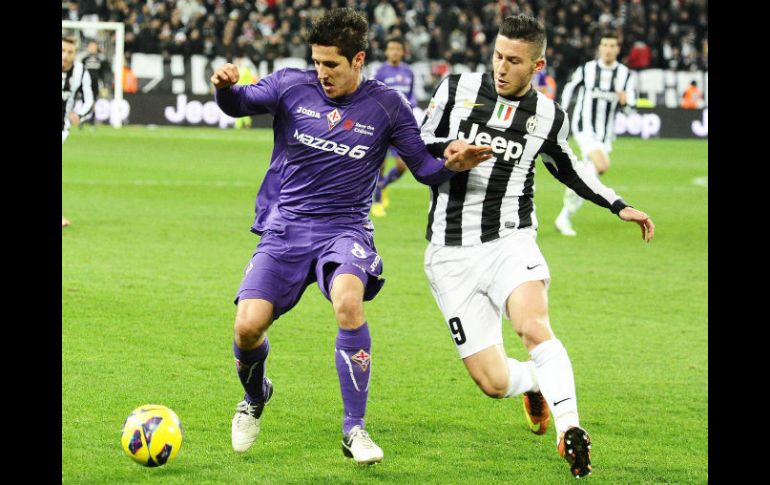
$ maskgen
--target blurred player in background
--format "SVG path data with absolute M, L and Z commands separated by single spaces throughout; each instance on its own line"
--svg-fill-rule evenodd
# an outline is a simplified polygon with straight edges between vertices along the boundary
M 552 76 L 548 75 L 545 69 L 543 69 L 535 74 L 532 81 L 533 88 L 542 93 L 552 100 L 556 99 L 557 86 L 555 80 Z
M 379 170 L 389 145 L 395 146 L 417 180 L 426 184 L 439 184 L 491 157 L 488 147 L 468 147 L 444 161 L 431 157 L 422 141 L 409 104 L 400 93 L 373 80 L 362 80 L 368 29 L 366 18 L 351 8 L 329 10 L 314 22 L 308 36 L 315 70 L 281 69 L 252 85 L 238 86 L 239 68 L 229 63 L 217 69 L 211 79 L 217 103 L 226 114 L 236 117 L 269 113 L 274 116 L 274 148 L 271 162 L 258 193 L 252 231 L 262 236 L 245 270 L 235 301 L 237 305 L 233 347 L 238 375 L 246 393 L 232 420 L 232 446 L 237 453 L 247 451 L 259 436 L 262 411 L 274 392 L 272 382 L 265 376 L 265 364 L 270 348 L 266 332 L 273 322 L 296 305 L 307 286 L 317 282 L 323 295 L 331 302 L 338 327 L 335 360 L 343 402 L 342 431 L 342 452 L 358 463 L 374 463 L 383 460 L 383 452 L 366 432 L 364 417 L 367 403 L 371 368 L 371 340 L 363 303 L 376 297 L 384 282 L 380 276 L 384 265 L 374 246 L 373 227 L 368 217 Z
M 108 97 L 108 82 L 111 71 L 109 63 L 103 54 L 99 52 L 98 44 L 94 41 L 89 41 L 87 48 L 87 55 L 80 60 L 88 72 L 91 82 L 91 90 L 95 99 L 100 97 L 104 98 Z M 91 116 L 82 124 L 80 124 L 80 130 L 87 122 L 95 127 L 95 116 Z
M 603 32 L 598 49 L 598 58 L 588 62 L 578 68 L 564 88 L 561 106 L 568 110 L 573 93 L 577 90 L 577 97 L 571 118 L 573 136 L 579 147 L 583 162 L 594 175 L 602 175 L 609 169 L 610 163 L 609 155 L 615 136 L 614 126 L 615 116 L 618 106 L 629 111 L 636 103 L 636 93 L 634 76 L 631 70 L 617 60 L 620 50 L 618 36 L 613 32 Z M 564 205 L 555 222 L 557 230 L 568 237 L 577 235 L 571 224 L 571 218 L 583 204 L 583 198 L 567 187 L 564 196 Z
M 550 280 L 549 268 L 537 244 L 537 221 L 534 203 L 535 160 L 539 154 L 552 175 L 579 194 L 624 219 L 641 225 L 643 239 L 651 241 L 655 226 L 646 214 L 629 206 L 618 195 L 581 167 L 566 141 L 569 131 L 568 116 L 557 104 L 532 87 L 532 77 L 545 66 L 546 30 L 538 20 L 524 14 L 503 19 L 493 51 L 493 73 L 452 74 L 441 82 L 434 93 L 422 127 L 422 136 L 432 154 L 448 156 L 469 143 L 492 146 L 495 158 L 440 184 L 431 185 L 432 199 L 428 220 L 425 270 L 435 298 L 469 374 L 483 392 L 492 398 L 507 398 L 522 394 L 526 419 L 532 432 L 543 435 L 554 416 L 558 452 L 569 462 L 572 475 L 579 477 L 591 474 L 590 437 L 580 426 L 572 364 L 565 348 L 555 335 L 549 322 L 547 290 Z M 503 346 L 501 315 L 508 317 L 532 359 L 524 363 L 507 356 Z
M 239 71 L 239 79 L 236 85 L 246 85 L 256 83 L 258 80 L 252 72 L 247 63 L 244 63 L 244 58 L 237 58 L 235 64 Z M 251 128 L 252 120 L 250 116 L 246 116 L 244 117 L 236 118 L 234 122 L 234 126 L 236 129 L 240 129 L 244 127 Z
M 414 85 L 414 74 L 412 70 L 406 63 L 402 62 L 405 54 L 405 48 L 403 39 L 396 37 L 387 40 L 385 54 L 387 59 L 375 73 L 374 78 L 404 94 L 413 109 L 418 104 L 413 91 Z M 384 176 L 385 160 L 383 162 L 374 195 L 374 202 L 372 206 L 372 215 L 379 217 L 385 216 L 389 201 L 387 186 L 391 183 L 399 179 L 407 168 L 395 149 L 391 149 L 391 153 L 395 159 L 395 166 Z
M 75 60 L 76 42 L 73 38 L 62 36 L 62 145 L 68 136 L 71 124 L 77 125 L 91 116 L 94 103 L 94 96 L 92 90 L 92 82 L 88 72 L 82 63 Z M 83 101 L 78 110 L 74 110 L 76 97 L 81 93 Z M 62 228 L 68 226 L 71 222 L 62 215 Z
M 680 108 L 685 109 L 698 109 L 702 107 L 703 101 L 703 93 L 697 85 L 697 83 L 694 79 L 687 88 L 683 94 L 680 104 Z

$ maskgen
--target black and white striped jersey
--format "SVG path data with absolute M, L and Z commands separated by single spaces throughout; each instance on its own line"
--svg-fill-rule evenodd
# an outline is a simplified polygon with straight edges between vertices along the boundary
M 605 66 L 598 60 L 592 60 L 577 69 L 573 74 L 570 80 L 564 87 L 561 104 L 566 110 L 570 110 L 570 102 L 575 92 L 577 97 L 572 113 L 572 132 L 591 134 L 604 143 L 611 143 L 615 137 L 614 125 L 615 115 L 618 105 L 618 98 L 617 91 L 626 91 L 626 104 L 633 107 L 636 103 L 636 94 L 635 77 L 632 71 L 626 66 L 617 61 L 609 66 Z
M 82 63 L 78 61 L 74 61 L 73 65 L 69 71 L 62 71 L 62 131 L 68 130 L 70 125 L 68 114 L 74 109 L 77 93 L 82 91 L 83 99 L 83 103 L 77 112 L 83 122 L 92 112 L 94 104 L 94 94 L 92 90 L 92 84 L 90 76 Z
M 547 169 L 559 180 L 583 197 L 616 213 L 628 205 L 611 189 L 606 187 L 588 171 L 584 171 L 568 144 L 569 119 L 559 105 L 534 89 L 517 98 L 502 97 L 496 93 L 492 75 L 487 73 L 451 74 L 439 84 L 430 102 L 421 130 L 422 138 L 434 156 L 443 157 L 443 151 L 452 140 L 461 139 L 471 144 L 491 146 L 495 157 L 466 172 L 460 172 L 443 184 L 431 186 L 431 201 L 426 238 L 433 243 L 452 246 L 475 245 L 497 239 L 517 229 L 537 226 L 533 199 L 536 156 L 541 155 Z

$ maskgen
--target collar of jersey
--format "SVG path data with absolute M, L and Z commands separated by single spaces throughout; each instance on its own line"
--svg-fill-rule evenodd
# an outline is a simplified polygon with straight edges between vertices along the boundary
M 602 59 L 597 59 L 597 62 L 600 68 L 605 69 L 613 69 L 618 65 L 618 61 L 616 60 L 610 65 L 608 66 L 604 64 L 601 60 Z
M 505 96 L 498 93 L 497 95 L 502 98 L 507 100 L 517 102 L 515 101 L 520 101 L 532 95 L 535 90 L 530 85 L 530 89 L 523 95 L 517 97 L 515 96 Z

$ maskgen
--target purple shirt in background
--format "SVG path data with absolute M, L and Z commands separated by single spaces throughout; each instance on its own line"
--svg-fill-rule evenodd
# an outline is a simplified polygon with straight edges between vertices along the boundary
M 315 71 L 288 68 L 277 71 L 254 84 L 232 87 L 215 91 L 216 102 L 225 113 L 234 117 L 269 113 L 273 115 L 274 147 L 270 165 L 258 193 L 252 230 L 258 234 L 269 228 L 272 215 L 277 211 L 294 219 L 310 218 L 332 222 L 359 223 L 367 221 L 379 170 L 389 144 L 395 147 L 417 180 L 425 184 L 441 184 L 456 173 L 445 168 L 443 162 L 429 154 L 422 140 L 412 111 L 404 96 L 374 80 L 364 80 L 355 92 L 342 98 L 329 99 L 321 87 Z
M 394 66 L 388 62 L 384 62 L 379 68 L 373 78 L 380 81 L 386 85 L 395 89 L 405 95 L 413 109 L 417 105 L 417 101 L 413 92 L 414 80 L 414 73 L 408 65 L 402 62 L 398 66 Z

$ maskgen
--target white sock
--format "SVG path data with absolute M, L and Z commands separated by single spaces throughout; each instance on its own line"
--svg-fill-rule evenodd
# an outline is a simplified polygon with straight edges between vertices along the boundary
M 566 188 L 563 201 L 564 204 L 562 212 L 566 215 L 567 218 L 571 218 L 584 203 L 584 199 L 575 193 L 572 189 Z M 582 176 L 592 176 L 597 177 L 598 173 L 594 164 L 589 160 L 583 160 L 578 164 L 578 169 Z
M 567 218 L 571 218 L 578 210 L 582 206 L 584 199 L 571 189 L 566 187 L 563 199 L 563 207 L 562 212 Z
M 535 366 L 535 372 L 540 390 L 548 404 L 555 422 L 557 445 L 560 434 L 564 432 L 571 427 L 579 425 L 574 377 L 571 363 L 566 350 L 558 339 L 554 338 L 541 343 L 531 350 L 530 354 Z
M 513 358 L 507 358 L 509 377 L 509 384 L 505 397 L 512 397 L 527 392 L 539 390 L 536 377 L 534 363 L 529 360 L 525 362 L 521 362 Z

